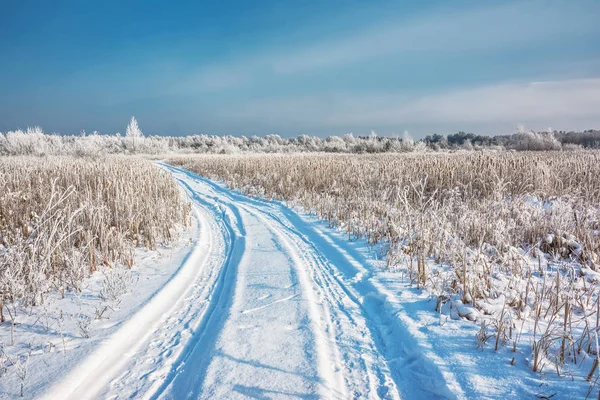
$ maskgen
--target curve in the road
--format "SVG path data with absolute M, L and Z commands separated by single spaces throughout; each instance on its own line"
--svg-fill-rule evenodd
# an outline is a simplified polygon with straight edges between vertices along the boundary
M 205 194 L 222 202 L 235 203 L 239 208 L 261 215 L 265 224 L 283 231 L 301 251 L 305 258 L 312 258 L 312 268 L 313 279 L 324 291 L 329 290 L 331 294 L 324 296 L 332 303 L 331 312 L 333 321 L 339 321 L 344 314 L 347 318 L 340 330 L 360 330 L 360 325 L 365 328 L 362 339 L 351 343 L 357 347 L 373 341 L 374 347 L 370 362 L 363 363 L 360 375 L 371 376 L 377 384 L 370 383 L 370 389 L 375 388 L 378 397 L 394 397 L 391 391 L 398 391 L 404 398 L 464 398 L 464 393 L 452 374 L 440 368 L 444 363 L 430 354 L 426 355 L 395 313 L 386 299 L 369 280 L 371 274 L 349 250 L 342 248 L 314 228 L 290 209 L 277 202 L 269 202 L 252 198 L 228 189 L 197 174 L 169 165 L 170 170 L 205 185 Z M 348 387 L 356 386 L 357 377 L 352 370 L 357 367 L 356 359 L 346 359 L 346 383 Z M 357 392 L 356 387 L 353 392 L 356 397 L 371 396 L 373 392 Z M 351 350 L 347 345 L 342 352 L 346 357 Z M 358 386 L 358 390 L 366 388 Z
M 220 217 L 219 221 L 227 243 L 226 257 L 213 293 L 209 300 L 207 309 L 202 321 L 186 345 L 179 358 L 172 366 L 171 370 L 163 379 L 162 383 L 149 397 L 153 399 L 159 398 L 168 389 L 173 394 L 181 394 L 176 398 L 196 398 L 208 366 L 210 352 L 214 347 L 217 337 L 229 315 L 229 310 L 233 298 L 237 269 L 246 246 L 246 234 L 239 212 L 233 204 L 223 205 L 206 201 L 183 180 L 179 179 L 180 184 L 184 186 L 194 202 L 209 209 L 213 216 Z
M 309 287 L 310 281 L 295 249 L 288 240 L 263 222 L 258 215 L 241 206 L 238 217 L 247 227 L 248 250 L 240 260 L 236 285 L 234 307 L 220 337 L 214 337 L 213 347 L 206 347 L 204 353 L 192 351 L 186 355 L 177 378 L 183 382 L 193 382 L 188 391 L 170 390 L 159 393 L 165 397 L 188 395 L 192 397 L 217 397 L 256 394 L 288 396 L 314 396 L 334 398 L 348 398 L 343 379 L 336 356 L 333 336 L 329 335 L 330 327 L 321 328 L 329 320 L 322 320 L 317 301 Z M 204 204 L 210 203 L 228 207 L 234 204 L 218 196 L 211 196 L 203 182 L 191 181 L 184 175 L 174 172 L 175 178 L 191 191 L 190 183 L 195 185 L 193 199 Z M 252 324 L 251 330 L 265 337 L 257 341 L 250 337 L 240 337 L 236 330 Z M 202 359 L 210 366 L 210 373 L 205 377 L 205 370 L 198 371 L 194 365 Z M 285 362 L 277 358 L 277 353 L 287 353 L 290 359 Z M 233 355 L 237 350 L 231 343 L 239 347 L 247 346 L 247 351 Z M 256 302 L 258 307 L 248 307 L 247 302 Z M 293 300 L 295 309 L 284 304 Z M 267 347 L 274 347 L 275 352 L 268 352 Z M 192 371 L 198 378 L 189 375 L 186 371 Z M 284 320 L 288 321 L 290 327 L 285 326 Z M 268 288 L 261 282 L 269 282 Z M 249 317 L 245 314 L 261 314 Z M 277 325 L 268 321 L 277 320 Z
M 178 270 L 162 289 L 156 293 L 126 322 L 91 354 L 74 367 L 63 379 L 45 393 L 44 399 L 78 399 L 96 398 L 110 385 L 110 381 L 135 360 L 135 356 L 142 346 L 149 341 L 156 328 L 156 324 L 172 313 L 175 307 L 182 302 L 190 288 L 190 282 L 197 281 L 212 251 L 213 241 L 212 232 L 208 227 L 210 223 L 203 212 L 194 206 L 194 213 L 200 225 L 200 235 L 193 250 Z

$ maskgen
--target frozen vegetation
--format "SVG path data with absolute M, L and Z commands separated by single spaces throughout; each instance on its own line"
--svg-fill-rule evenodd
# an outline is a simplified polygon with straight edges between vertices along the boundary
M 473 349 L 495 353 L 486 358 L 491 365 L 498 360 L 507 365 L 498 371 L 525 366 L 543 381 L 550 375 L 564 378 L 595 395 L 598 372 L 598 293 L 600 252 L 599 221 L 600 182 L 598 178 L 600 155 L 596 152 L 546 152 L 542 153 L 453 154 L 421 156 L 403 155 L 346 156 L 326 155 L 211 156 L 176 158 L 169 162 L 226 184 L 254 197 L 287 201 L 322 220 L 345 236 L 349 242 L 364 241 L 382 261 L 381 272 L 428 294 L 432 300 L 426 309 L 439 315 L 439 326 L 448 319 L 469 321 L 478 331 L 459 345 L 466 355 Z M 498 395 L 519 394 L 506 387 L 497 387 Z M 554 386 L 547 391 L 541 390 L 538 394 L 546 396 L 561 390 Z M 477 364 L 474 373 L 487 366 Z
M 349 134 L 324 138 L 306 135 L 290 138 L 283 138 L 276 134 L 249 137 L 241 136 L 192 135 L 186 136 L 144 136 L 135 119 L 133 118 L 125 134 L 105 135 L 97 132 L 72 135 L 46 134 L 38 127 L 0 133 L 0 155 L 68 155 L 96 157 L 111 154 L 136 154 L 163 155 L 169 153 L 233 154 L 240 153 L 278 153 L 317 152 L 362 154 L 367 153 L 390 153 L 487 150 L 496 151 L 506 150 L 529 151 L 574 150 L 585 148 L 600 148 L 600 131 L 571 132 L 557 131 L 537 132 L 521 130 L 512 135 L 490 137 L 461 132 L 446 136 L 437 134 L 429 135 L 418 141 L 413 140 L 408 132 L 391 137 L 376 136 L 375 132 L 364 136 Z
M 4 157 L 0 162 L 0 383 L 17 375 L 25 386 L 28 364 L 34 364 L 33 368 L 41 368 L 37 355 L 49 352 L 64 352 L 72 347 L 71 338 L 89 338 L 95 325 L 115 312 L 122 296 L 130 291 L 130 286 L 136 278 L 131 272 L 136 263 L 135 248 L 142 247 L 155 252 L 177 238 L 183 228 L 189 225 L 189 205 L 180 195 L 178 188 L 169 177 L 146 160 L 114 156 L 103 160 L 78 159 L 58 156 L 54 157 Z M 18 392 L 17 388 L 0 385 L 5 394 Z
M 199 135 L 183 137 L 145 137 L 133 118 L 124 136 L 85 135 L 75 136 L 46 135 L 38 129 L 0 134 L 0 232 L 0 398 L 321 398 L 593 398 L 598 396 L 600 307 L 600 153 L 579 147 L 595 147 L 594 131 L 576 142 L 566 132 L 522 133 L 487 140 L 464 134 L 413 141 L 407 134 L 401 139 L 366 137 L 235 138 Z M 154 164 L 139 153 L 167 160 Z M 540 152 L 518 152 L 505 150 L 551 150 Z M 243 153 L 197 155 L 184 153 Z

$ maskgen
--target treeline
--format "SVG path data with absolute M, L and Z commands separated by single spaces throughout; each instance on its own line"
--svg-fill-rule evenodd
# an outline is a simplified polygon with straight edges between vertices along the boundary
M 406 132 L 403 137 L 384 137 L 373 134 L 369 136 L 355 136 L 351 134 L 322 138 L 314 136 L 302 135 L 291 138 L 283 138 L 278 135 L 266 135 L 261 137 L 201 135 L 195 135 L 178 137 L 166 136 L 144 136 L 138 128 L 135 135 L 115 135 L 105 135 L 95 132 L 91 134 L 71 135 L 47 134 L 39 128 L 30 128 L 25 131 L 19 130 L 0 133 L 0 155 L 60 155 L 93 156 L 112 154 L 156 154 L 177 153 L 181 154 L 196 153 L 234 154 L 239 153 L 286 153 L 317 152 L 340 153 L 382 153 L 465 150 L 503 150 L 532 151 L 590 149 L 600 148 L 600 130 L 591 130 L 580 132 L 520 132 L 512 135 L 494 136 L 485 136 L 462 132 L 449 135 L 432 134 L 416 142 Z
M 481 148 L 499 148 L 526 151 L 527 150 L 554 150 L 580 148 L 596 149 L 600 147 L 600 131 L 596 130 L 587 130 L 582 132 L 549 131 L 541 132 L 521 132 L 511 135 L 484 136 L 472 133 L 460 132 L 446 136 L 437 134 L 430 135 L 426 136 L 423 140 L 429 147 L 436 150 L 443 149 L 455 149 L 459 148 L 468 149 L 472 148 L 476 149 Z

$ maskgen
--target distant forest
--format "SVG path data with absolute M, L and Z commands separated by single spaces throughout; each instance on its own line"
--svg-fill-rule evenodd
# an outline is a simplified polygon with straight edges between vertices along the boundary
M 510 135 L 485 136 L 472 133 L 460 132 L 446 136 L 438 134 L 428 135 L 422 140 L 429 146 L 444 149 L 458 148 L 470 145 L 474 147 L 487 147 L 496 146 L 503 147 L 507 149 L 528 150 L 545 150 L 545 148 L 536 148 L 542 144 L 552 147 L 550 139 L 554 138 L 561 146 L 570 145 L 586 148 L 600 148 L 600 130 L 587 130 L 582 132 L 569 131 L 537 132 L 522 132 Z

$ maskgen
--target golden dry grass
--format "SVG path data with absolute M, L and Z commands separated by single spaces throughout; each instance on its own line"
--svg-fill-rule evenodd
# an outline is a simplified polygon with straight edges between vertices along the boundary
M 189 205 L 182 197 L 176 185 L 167 174 L 143 159 L 114 156 L 103 160 L 78 159 L 69 157 L 5 157 L 0 160 L 0 299 L 9 302 L 20 300 L 25 304 L 39 304 L 48 290 L 78 289 L 82 279 L 100 264 L 111 266 L 116 262 L 133 266 L 132 249 L 137 246 L 155 248 L 158 242 L 170 240 L 178 225 L 189 224 Z

